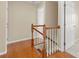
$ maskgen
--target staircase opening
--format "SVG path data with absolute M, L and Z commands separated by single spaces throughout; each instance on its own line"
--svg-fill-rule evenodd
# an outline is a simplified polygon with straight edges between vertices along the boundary
M 54 53 L 58 52 L 59 51 L 60 51 L 58 42 L 57 33 L 57 32 L 60 28 L 60 26 L 59 25 L 50 27 L 51 26 L 43 25 L 36 25 L 32 24 L 32 42 L 31 40 L 32 44 L 32 48 L 34 48 L 38 51 L 36 52 L 42 55 L 42 57 L 47 57 L 53 54 Z M 39 28 L 42 28 L 42 31 L 39 30 Z M 41 36 L 40 37 L 40 35 L 41 35 Z

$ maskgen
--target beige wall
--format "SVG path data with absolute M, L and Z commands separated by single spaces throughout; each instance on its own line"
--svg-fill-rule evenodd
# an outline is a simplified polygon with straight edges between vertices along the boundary
M 5 31 L 5 27 L 6 15 L 6 2 L 1 2 L 0 0 L 0 53 L 5 52 L 6 47 L 5 43 L 6 45 L 6 37 L 5 34 L 6 36 Z
M 45 16 L 45 23 L 48 25 L 52 25 L 50 26 L 54 25 L 57 25 L 58 21 L 58 3 L 57 2 L 53 2 L 49 1 L 51 2 L 46 2 L 46 3 Z
M 8 33 L 8 40 L 9 42 L 22 39 L 24 38 L 28 39 L 26 38 L 30 38 L 31 40 L 31 25 L 32 23 L 36 23 L 36 6 L 33 5 L 26 2 L 9 2 L 9 14 L 8 12 L 9 16 L 8 14 L 9 19 L 8 28 L 9 32 Z
M 78 34 L 79 30 L 79 2 L 78 1 L 73 3 L 75 3 L 75 10 L 76 20 L 75 18 L 76 22 L 76 26 L 75 24 L 76 29 L 76 33 L 75 36 L 76 34 L 76 39 L 79 40 L 79 32 Z

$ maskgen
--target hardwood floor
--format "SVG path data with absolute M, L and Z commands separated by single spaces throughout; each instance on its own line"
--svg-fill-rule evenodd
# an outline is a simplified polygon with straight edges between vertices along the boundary
M 8 50 L 7 54 L 3 55 L 0 56 L 0 58 L 41 58 L 41 54 L 38 54 L 34 48 L 33 49 L 32 51 L 31 45 L 31 41 L 29 40 L 26 41 L 18 42 L 17 43 L 9 44 L 7 50 Z M 56 52 L 58 53 L 54 53 L 53 55 L 49 56 L 49 58 L 73 58 L 75 57 L 69 54 L 70 53 L 62 52 L 64 53 L 60 52 Z
M 75 57 L 70 54 L 66 52 L 59 52 L 55 53 L 48 57 L 51 58 L 77 58 Z

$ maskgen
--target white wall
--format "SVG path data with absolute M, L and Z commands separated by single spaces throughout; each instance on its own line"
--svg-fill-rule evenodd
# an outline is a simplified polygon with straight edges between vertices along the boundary
M 6 15 L 7 17 L 6 13 L 7 9 L 6 6 L 6 2 L 4 1 L 5 2 L 1 1 L 0 2 L 0 53 L 2 53 L 6 52 L 7 47 L 6 44 L 6 39 L 7 41 L 6 37 L 6 33 L 5 29 L 6 23 Z
M 45 24 L 45 2 L 41 2 L 37 8 L 37 24 L 41 25 Z
M 60 46 L 60 50 L 63 51 L 64 51 L 64 2 L 62 1 L 60 2 L 58 2 L 58 25 L 60 25 L 59 34 L 58 32 L 58 37 L 60 41 L 59 42 Z
M 8 42 L 14 41 L 26 38 L 27 39 L 31 39 L 31 25 L 32 23 L 36 23 L 36 17 L 37 13 L 36 15 L 37 11 L 35 10 L 37 10 L 35 5 L 30 4 L 27 2 L 9 2 L 8 9 L 9 12 L 8 13 L 9 22 L 8 23 Z

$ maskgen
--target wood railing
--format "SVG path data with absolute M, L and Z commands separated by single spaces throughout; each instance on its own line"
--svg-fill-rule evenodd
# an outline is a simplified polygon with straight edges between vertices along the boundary
M 50 55 L 58 51 L 60 49 L 58 48 L 58 42 L 57 42 L 57 31 L 61 27 L 57 25 L 57 26 L 52 26 L 51 28 L 50 26 L 46 26 L 46 25 L 34 25 L 32 24 L 32 41 L 31 42 L 32 42 L 32 48 L 36 48 L 38 52 L 41 53 L 42 57 L 48 57 Z M 41 28 L 42 30 L 38 29 Z M 33 34 L 36 33 L 36 35 Z M 39 33 L 40 35 L 37 34 Z M 36 37 L 33 37 L 36 36 Z M 40 36 L 41 35 L 41 36 Z

